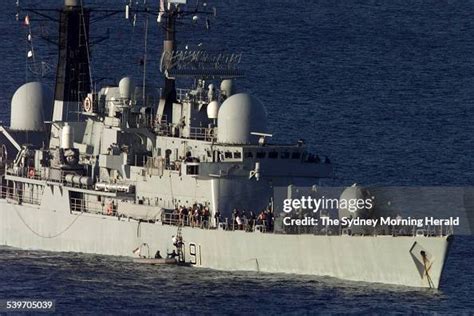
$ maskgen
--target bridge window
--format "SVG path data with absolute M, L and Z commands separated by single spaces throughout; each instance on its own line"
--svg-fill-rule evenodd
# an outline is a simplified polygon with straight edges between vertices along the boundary
M 288 152 L 282 152 L 280 157 L 283 159 L 289 159 L 290 155 L 290 153 Z
M 266 152 L 257 152 L 256 157 L 261 159 L 265 158 L 266 154 Z
M 300 152 L 293 152 L 292 155 L 292 159 L 300 159 L 301 157 L 301 156 Z
M 195 165 L 190 165 L 186 166 L 186 174 L 189 175 L 198 175 L 199 173 L 199 166 Z
M 247 158 L 253 158 L 253 153 L 251 152 L 247 152 L 246 155 Z
M 225 158 L 227 159 L 231 159 L 232 157 L 232 153 L 228 151 L 226 152 L 225 153 Z
M 234 154 L 234 158 L 237 159 L 241 159 L 241 152 L 235 152 Z

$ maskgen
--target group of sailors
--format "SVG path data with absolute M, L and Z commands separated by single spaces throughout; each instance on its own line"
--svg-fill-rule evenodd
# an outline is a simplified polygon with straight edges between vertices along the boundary
M 232 222 L 230 223 L 222 218 L 220 211 L 217 211 L 214 215 L 214 221 L 215 227 L 219 227 L 222 222 L 225 229 L 252 231 L 258 226 L 261 231 L 273 231 L 274 225 L 274 215 L 271 209 L 264 209 L 258 214 L 253 211 L 234 209 L 232 212 Z M 193 206 L 187 207 L 182 205 L 175 207 L 171 214 L 171 219 L 168 223 L 177 225 L 186 226 L 206 228 L 210 228 L 211 222 L 211 213 L 209 207 L 204 205 L 195 203 Z
M 274 216 L 270 209 L 263 209 L 257 216 L 253 211 L 249 211 L 234 209 L 232 213 L 233 221 L 233 226 L 234 230 L 238 230 L 253 231 L 257 225 L 264 228 L 263 232 L 264 231 L 273 231 L 274 225 Z
M 210 211 L 208 206 L 204 206 L 200 204 L 195 203 L 192 207 L 179 206 L 174 209 L 172 214 L 174 220 L 177 220 L 177 224 L 195 227 L 203 227 L 209 225 Z

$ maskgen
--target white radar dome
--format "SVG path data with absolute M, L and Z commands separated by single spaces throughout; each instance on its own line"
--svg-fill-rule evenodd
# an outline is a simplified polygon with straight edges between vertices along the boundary
M 256 98 L 246 93 L 240 93 L 231 96 L 224 101 L 219 110 L 218 115 L 218 142 L 222 143 L 239 144 L 257 144 L 259 137 L 255 135 L 251 135 L 251 132 L 263 133 L 267 133 L 267 113 L 265 108 L 261 102 Z
M 219 108 L 220 106 L 218 101 L 211 101 L 207 106 L 207 115 L 209 119 L 217 119 L 218 117 Z
M 29 82 L 18 88 L 12 98 L 11 105 L 11 113 L 10 128 L 13 130 L 36 131 L 44 131 L 44 121 L 51 119 L 53 96 L 52 91 L 45 85 L 39 82 Z
M 231 96 L 233 94 L 234 88 L 234 84 L 232 79 L 226 79 L 221 82 L 220 87 L 221 92 L 226 98 Z
M 126 99 L 131 99 L 132 95 L 132 92 L 135 92 L 135 84 L 132 78 L 130 77 L 125 77 L 120 80 L 119 85 L 120 97 Z

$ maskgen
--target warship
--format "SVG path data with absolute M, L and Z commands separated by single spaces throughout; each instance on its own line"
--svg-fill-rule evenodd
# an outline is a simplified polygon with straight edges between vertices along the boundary
M 176 22 L 186 17 L 197 20 L 197 13 L 215 15 L 215 10 L 192 8 L 183 0 L 162 1 L 157 11 L 147 10 L 147 14 L 154 14 L 164 31 L 163 50 L 160 63 L 164 86 L 159 89 L 137 85 L 131 76 L 120 79 L 118 85 L 96 88 L 91 79 L 90 24 L 92 10 L 77 0 L 66 0 L 59 11 L 59 50 L 54 93 L 40 82 L 29 82 L 21 86 L 12 97 L 10 126 L 0 126 L 0 245 L 19 248 L 63 252 L 74 252 L 133 257 L 150 261 L 155 253 L 170 254 L 179 263 L 196 267 L 232 271 L 250 271 L 327 276 L 348 280 L 438 289 L 452 236 L 452 230 L 442 229 L 435 233 L 419 230 L 396 234 L 392 231 L 353 233 L 342 227 L 336 230 L 296 229 L 281 224 L 278 220 L 279 201 L 292 195 L 296 187 L 315 188 L 334 176 L 333 165 L 328 158 L 311 152 L 302 139 L 290 144 L 273 144 L 265 107 L 256 96 L 237 90 L 235 83 L 243 74 L 237 67 L 242 54 L 181 50 L 176 45 Z M 363 190 L 351 187 L 342 194 L 359 196 Z M 130 18 L 134 9 L 128 4 L 125 9 L 125 18 Z M 188 83 L 188 89 L 175 87 L 178 79 Z M 275 188 L 283 188 L 287 196 L 277 197 Z M 361 212 L 353 212 L 351 216 L 363 216 Z

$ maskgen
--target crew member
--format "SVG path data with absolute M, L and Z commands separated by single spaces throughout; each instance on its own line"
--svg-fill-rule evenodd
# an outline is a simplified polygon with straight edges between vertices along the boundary
M 172 253 L 168 253 L 167 258 L 169 258 L 173 259 L 178 256 L 178 255 L 174 249 Z

